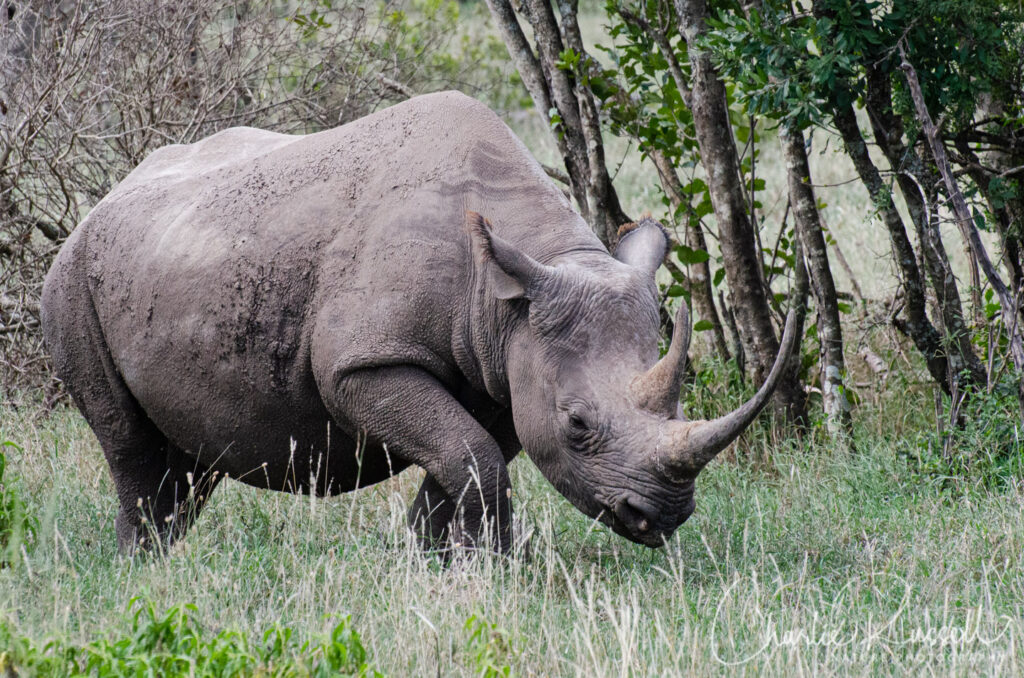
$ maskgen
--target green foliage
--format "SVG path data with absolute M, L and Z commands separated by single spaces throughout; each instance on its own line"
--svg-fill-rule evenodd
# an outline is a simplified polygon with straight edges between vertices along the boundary
M 276 625 L 264 632 L 261 644 L 252 644 L 245 635 L 233 630 L 223 630 L 211 635 L 193 619 L 198 610 L 195 605 L 174 605 L 160 615 L 153 604 L 135 598 L 129 605 L 132 620 L 130 633 L 120 638 L 95 640 L 84 645 L 77 645 L 53 639 L 40 648 L 18 634 L 9 621 L 0 623 L 0 670 L 4 675 L 69 676 L 95 676 L 100 677 L 135 676 L 211 678 L 244 675 L 260 675 L 281 677 L 380 676 L 367 662 L 367 653 L 358 634 L 351 627 L 351 617 L 346 617 L 334 627 L 329 637 L 319 644 L 298 643 L 291 629 Z
M 22 451 L 18 445 L 9 441 L 1 441 L 0 446 L 0 565 L 6 564 L 15 554 L 19 547 L 25 544 L 31 545 L 35 538 L 38 525 L 36 519 L 27 510 L 25 504 L 5 473 L 7 469 L 6 449 Z
M 1006 381 L 991 392 L 983 391 L 972 394 L 951 416 L 950 409 L 954 405 L 948 397 L 944 399 L 943 426 L 919 432 L 902 442 L 900 449 L 912 462 L 915 473 L 950 491 L 978 486 L 997 488 L 1008 482 L 1015 482 L 1024 475 L 1024 446 L 1014 385 Z M 959 419 L 958 426 L 949 425 L 952 418 Z
M 514 675 L 510 666 L 507 662 L 512 651 L 508 633 L 496 624 L 487 622 L 476 615 L 471 615 L 466 621 L 464 629 L 470 633 L 468 650 L 477 676 L 481 678 L 507 678 Z
M 932 115 L 945 117 L 954 129 L 972 121 L 980 95 L 1011 87 L 1019 78 L 1022 10 L 1019 5 L 997 0 L 895 0 L 890 3 L 842 0 L 818 0 L 810 11 L 795 15 L 789 3 L 771 0 L 752 7 L 747 16 L 730 6 L 721 6 L 705 39 L 723 76 L 738 86 L 738 98 L 751 113 L 785 121 L 800 128 L 825 122 L 833 105 L 847 106 L 863 97 L 864 69 L 877 66 L 890 75 L 895 94 L 895 109 L 911 130 L 916 127 L 915 116 L 898 64 L 897 42 L 904 39 L 909 57 L 917 71 Z
M 623 82 L 628 97 L 619 96 L 618 88 L 610 80 L 600 89 L 606 96 L 599 96 L 608 114 L 612 133 L 633 138 L 638 142 L 642 154 L 656 148 L 679 166 L 692 168 L 697 166 L 697 145 L 692 116 L 674 79 L 669 72 L 669 63 L 653 36 L 635 23 L 622 19 L 621 10 L 642 14 L 645 19 L 665 26 L 666 39 L 685 76 L 689 77 L 689 64 L 685 46 L 678 34 L 671 4 L 643 1 L 635 5 L 617 0 L 608 0 L 604 10 L 611 22 L 608 33 L 614 46 L 598 46 L 615 65 L 614 76 Z M 702 183 L 686 187 L 694 195 L 705 194 L 707 188 Z
M 787 3 L 770 2 L 751 9 L 749 15 L 726 10 L 708 22 L 712 29 L 706 36 L 706 45 L 713 51 L 720 73 L 738 86 L 738 97 L 750 113 L 791 122 L 799 128 L 824 120 L 833 98 L 849 105 L 852 90 L 850 83 L 857 78 L 858 51 L 854 34 L 869 43 L 879 39 L 873 31 L 872 2 L 850 3 L 845 9 L 847 31 L 839 31 L 835 19 L 809 14 L 792 17 Z

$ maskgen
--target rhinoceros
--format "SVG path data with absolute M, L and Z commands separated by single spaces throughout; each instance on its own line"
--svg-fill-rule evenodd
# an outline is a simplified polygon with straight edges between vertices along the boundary
M 513 132 L 485 105 L 459 92 L 423 95 L 334 129 L 299 137 L 246 128 L 228 129 L 193 144 L 167 146 L 152 153 L 96 206 L 65 242 L 44 283 L 41 321 L 54 367 L 103 448 L 120 502 L 114 525 L 120 550 L 128 552 L 181 538 L 220 480 L 227 477 L 262 488 L 329 496 L 377 483 L 413 465 L 426 474 L 408 516 L 425 547 L 486 543 L 500 551 L 510 548 L 511 494 L 507 465 L 522 449 L 552 485 L 586 515 L 604 522 L 622 537 L 653 547 L 660 546 L 694 512 L 694 480 L 700 470 L 747 427 L 771 395 L 797 335 L 791 312 L 776 363 L 758 392 L 737 410 L 712 421 L 687 421 L 678 404 L 690 333 L 683 303 L 667 353 L 659 359 L 659 302 L 654 273 L 667 253 L 668 235 L 653 218 L 626 226 L 612 256 Z

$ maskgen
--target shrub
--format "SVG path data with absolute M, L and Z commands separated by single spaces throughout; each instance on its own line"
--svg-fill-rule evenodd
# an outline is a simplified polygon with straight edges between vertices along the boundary
M 1013 478 L 1020 478 L 1024 472 L 1024 443 L 1019 421 L 1016 416 L 1018 409 L 1014 385 L 1004 384 L 990 392 L 980 391 L 975 393 L 959 407 L 953 407 L 947 398 L 942 416 L 932 430 L 919 432 L 903 444 L 903 451 L 912 461 L 918 473 L 937 482 L 944 488 L 953 489 L 969 484 L 978 484 L 994 488 Z
M 128 607 L 133 613 L 130 633 L 120 637 L 99 639 L 80 646 L 53 639 L 40 647 L 16 633 L 9 622 L 0 622 L 0 660 L 0 675 L 73 676 L 142 676 L 211 678 L 225 676 L 252 675 L 288 677 L 297 676 L 381 676 L 367 661 L 367 653 L 357 632 L 352 629 L 350 616 L 344 617 L 321 643 L 297 642 L 291 628 L 274 625 L 263 634 L 261 644 L 252 644 L 246 635 L 234 630 L 224 630 L 211 635 L 193 619 L 198 608 L 191 604 L 173 606 L 160 615 L 152 603 L 133 598 Z

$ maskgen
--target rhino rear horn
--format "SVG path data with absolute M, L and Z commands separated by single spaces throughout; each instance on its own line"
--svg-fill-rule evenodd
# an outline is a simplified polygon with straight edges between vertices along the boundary
M 661 414 L 671 418 L 676 415 L 681 387 L 684 375 L 691 333 L 690 319 L 686 302 L 682 301 L 676 313 L 673 331 L 668 351 L 652 368 L 638 377 L 631 386 L 639 406 L 649 411 Z

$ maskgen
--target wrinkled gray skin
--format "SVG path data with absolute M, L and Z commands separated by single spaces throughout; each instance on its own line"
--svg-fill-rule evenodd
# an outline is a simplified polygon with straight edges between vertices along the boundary
M 475 542 L 487 529 L 498 551 L 510 546 L 511 490 L 506 465 L 522 448 L 558 490 L 583 511 L 631 540 L 658 547 L 694 510 L 693 477 L 756 416 L 775 383 L 778 368 L 745 408 L 714 422 L 684 422 L 676 407 L 688 333 L 684 316 L 667 358 L 658 360 L 657 300 L 653 274 L 666 252 L 666 234 L 651 220 L 625 234 L 613 258 L 508 128 L 485 106 L 457 92 L 416 98 L 334 130 L 307 136 L 288 136 L 247 128 L 230 129 L 189 146 L 169 146 L 153 153 L 98 205 L 65 243 L 45 282 L 42 323 L 55 368 L 100 441 L 119 495 L 116 535 L 122 551 L 181 536 L 223 476 L 276 490 L 332 494 L 374 484 L 414 464 L 428 474 L 409 514 L 426 545 Z M 782 354 L 793 348 L 790 330 Z

